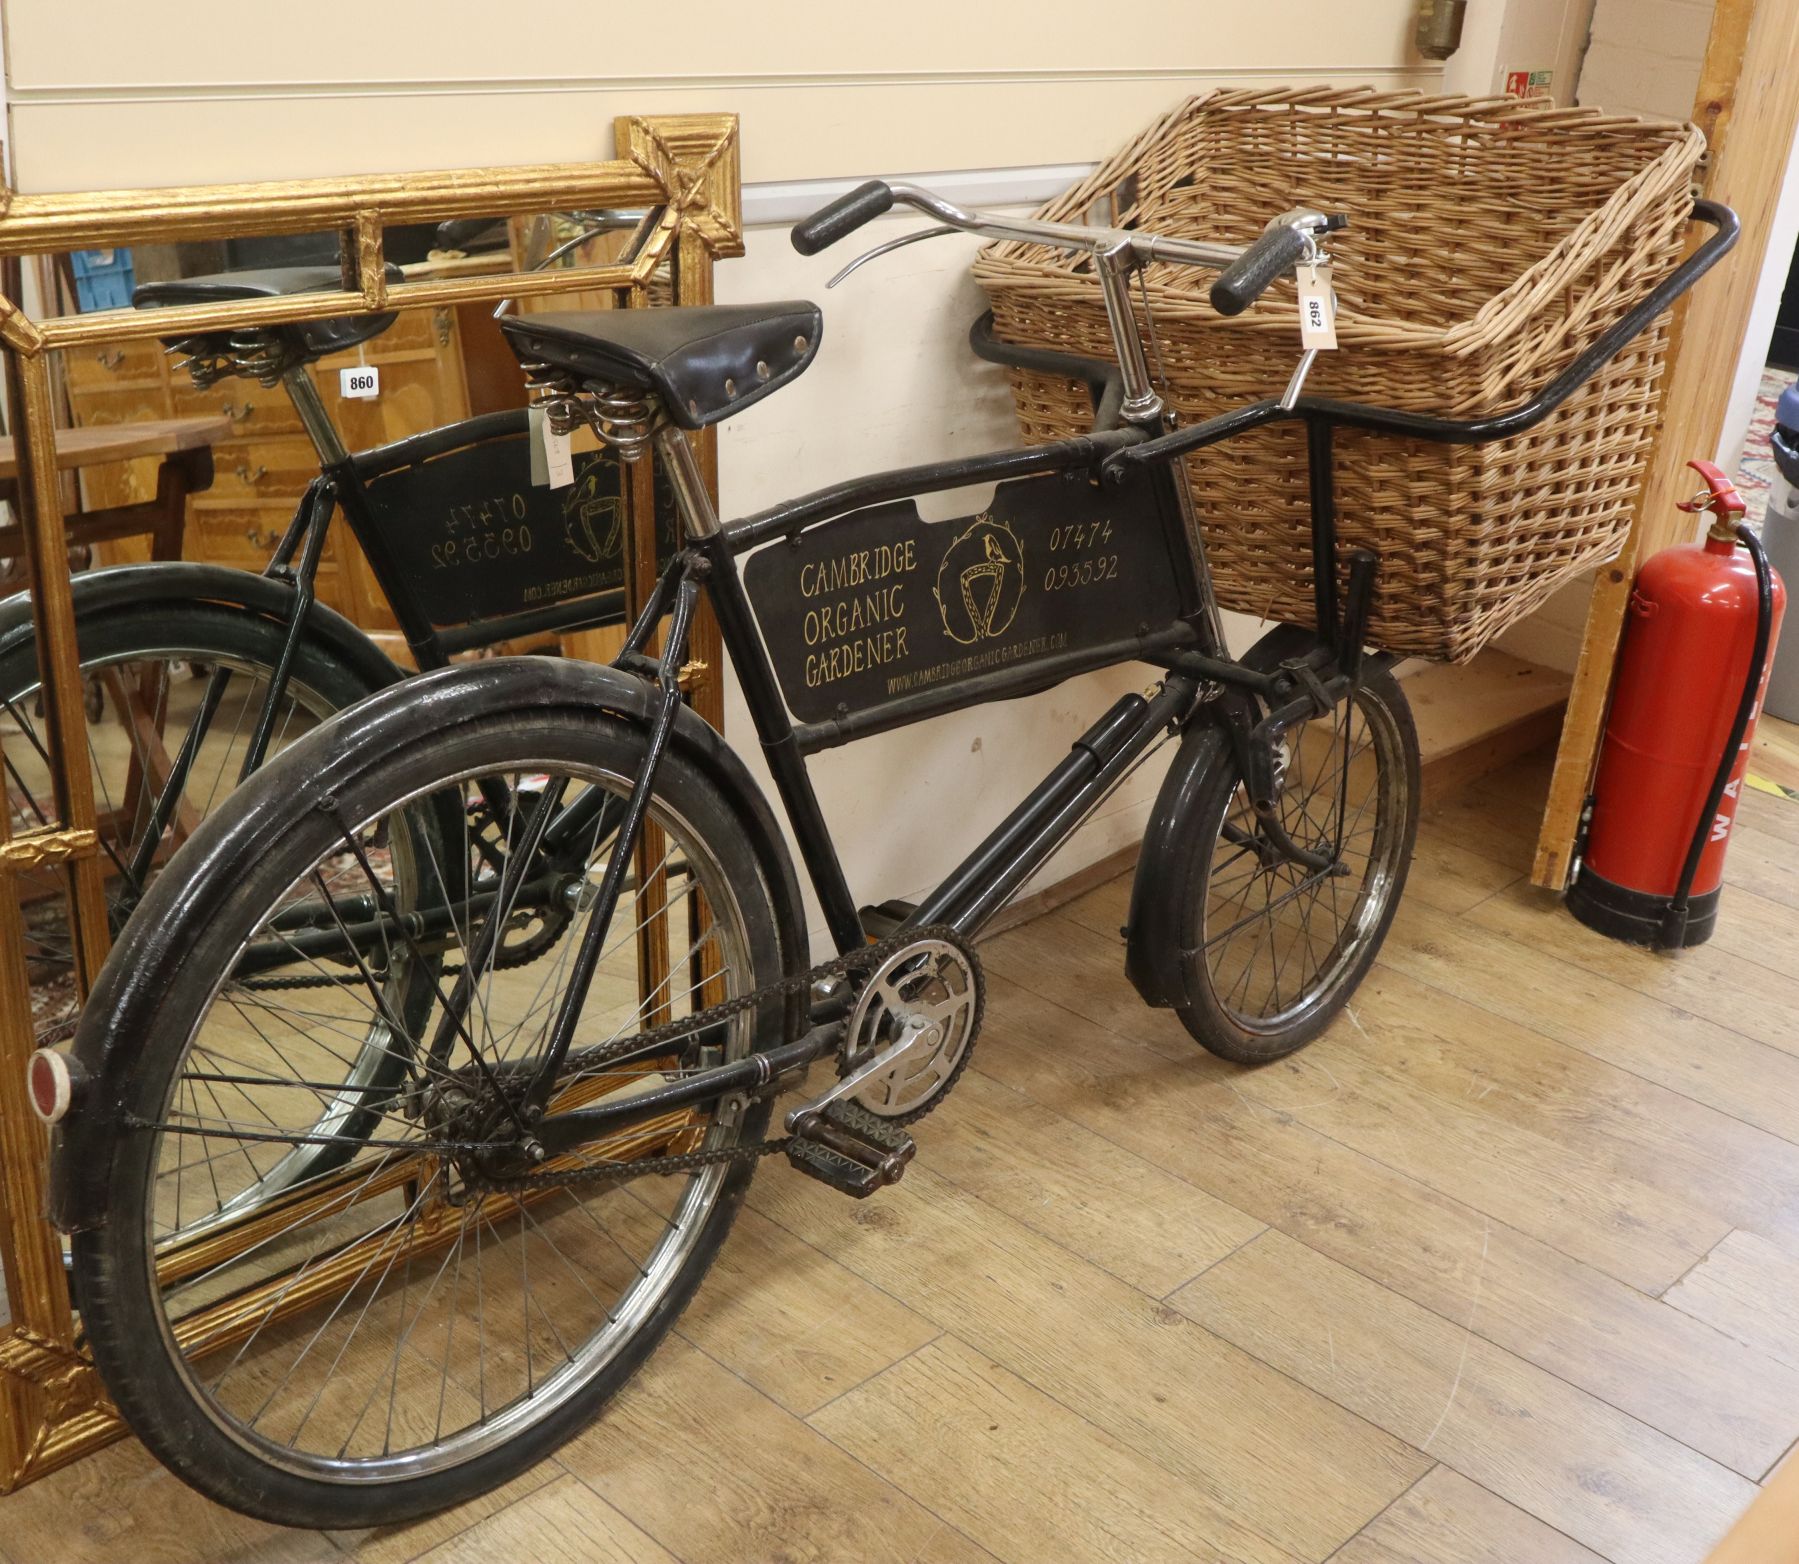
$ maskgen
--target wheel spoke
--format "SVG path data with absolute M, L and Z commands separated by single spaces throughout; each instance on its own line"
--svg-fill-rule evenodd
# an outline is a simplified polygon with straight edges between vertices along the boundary
M 1260 827 L 1240 786 L 1230 796 L 1214 848 L 1196 954 L 1215 1002 L 1233 1026 L 1256 1036 L 1279 1037 L 1332 1003 L 1350 974 L 1359 974 L 1376 910 L 1387 905 L 1400 867 L 1395 856 L 1409 838 L 1395 821 L 1409 817 L 1413 801 L 1397 796 L 1407 779 L 1391 721 L 1365 688 L 1357 703 L 1340 705 L 1332 719 L 1304 724 L 1286 735 L 1287 759 L 1278 803 L 1280 823 L 1298 844 L 1318 851 L 1336 847 L 1338 873 L 1313 872 L 1278 855 L 1272 844 L 1261 847 Z
M 458 1467 L 584 1392 L 595 1371 L 669 1317 L 662 1300 L 710 1258 L 704 1235 L 735 1208 L 720 1199 L 733 1170 L 712 1157 L 762 1118 L 738 1099 L 667 1113 L 554 1157 L 524 1184 L 522 1094 L 571 974 L 570 920 L 544 898 L 616 849 L 615 810 L 600 810 L 531 891 L 485 843 L 519 843 L 540 785 L 568 806 L 585 788 L 627 793 L 626 775 L 533 764 L 481 774 L 432 773 L 368 817 L 344 818 L 336 839 L 275 877 L 229 949 L 290 953 L 280 972 L 311 986 L 288 991 L 227 981 L 190 1018 L 161 1119 L 151 1127 L 155 1224 L 149 1255 L 164 1279 L 152 1292 L 196 1412 L 244 1458 L 331 1482 L 392 1467 L 409 1475 Z M 656 1018 L 685 1014 L 771 980 L 774 921 L 760 910 L 763 947 L 753 947 L 740 887 L 754 877 L 726 875 L 714 848 L 652 794 L 649 819 L 667 846 L 628 877 L 551 1103 L 596 1104 L 703 1067 L 680 1049 L 608 1063 L 603 1052 Z M 707 1157 L 652 1180 L 631 1178 L 633 1160 L 704 1147 Z M 753 1011 L 706 1035 L 735 1057 L 755 1045 Z M 467 1016 L 450 1056 L 435 1061 L 425 1045 L 455 1005 Z M 467 873 L 502 876 L 484 909 L 460 892 Z M 326 930 L 330 961 L 295 943 L 301 927 Z M 648 937 L 669 957 L 655 966 L 639 958 Z M 377 934 L 358 927 L 358 909 L 374 906 Z M 472 961 L 488 928 L 491 959 Z M 419 913 L 436 908 L 427 944 Z

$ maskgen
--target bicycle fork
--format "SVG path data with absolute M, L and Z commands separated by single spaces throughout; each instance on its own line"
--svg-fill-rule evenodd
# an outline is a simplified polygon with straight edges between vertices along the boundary
M 1370 551 L 1356 550 L 1350 555 L 1348 587 L 1341 625 L 1332 627 L 1334 676 L 1325 680 L 1311 658 L 1293 658 L 1282 666 L 1301 692 L 1257 721 L 1255 700 L 1244 690 L 1226 688 L 1211 704 L 1233 748 L 1257 826 L 1253 833 L 1226 822 L 1223 834 L 1235 844 L 1291 861 L 1319 876 L 1348 873 L 1340 857 L 1353 723 L 1345 720 L 1334 831 L 1329 845 L 1310 849 L 1293 840 L 1279 809 L 1285 772 L 1276 755 L 1289 728 L 1312 718 L 1329 716 L 1342 702 L 1353 703 L 1359 690 L 1362 654 L 1378 561 Z

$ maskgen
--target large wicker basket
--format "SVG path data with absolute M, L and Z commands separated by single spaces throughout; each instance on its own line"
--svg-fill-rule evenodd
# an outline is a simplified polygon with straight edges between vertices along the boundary
M 1678 263 L 1704 139 L 1695 127 L 1523 100 L 1321 89 L 1217 92 L 1185 103 L 1040 215 L 1239 242 L 1251 241 L 1269 218 L 1297 205 L 1348 213 L 1352 227 L 1333 238 L 1340 350 L 1321 354 L 1307 391 L 1462 419 L 1505 410 L 1528 399 Z M 1373 547 L 1382 560 L 1371 641 L 1392 651 L 1462 661 L 1542 601 L 1570 574 L 1609 555 L 1623 538 L 1650 443 L 1667 332 L 1659 322 L 1530 433 L 1484 446 L 1444 445 L 1346 429 L 1337 434 L 1335 468 L 1341 548 Z M 1263 618 L 1311 624 L 1313 598 L 1304 429 L 1295 422 L 1267 427 L 1189 457 L 1191 479 L 1223 605 Z M 1295 294 L 1287 278 L 1245 315 L 1225 321 L 1208 304 L 1209 271 L 1157 265 L 1146 276 L 1155 325 L 1145 342 L 1185 423 L 1280 391 L 1298 356 Z M 976 264 L 1002 340 L 1108 358 L 1112 350 L 1096 281 L 1076 257 L 1011 241 L 986 247 Z M 1028 440 L 1060 438 L 1091 425 L 1087 387 L 1038 373 L 1012 371 L 1018 413 Z

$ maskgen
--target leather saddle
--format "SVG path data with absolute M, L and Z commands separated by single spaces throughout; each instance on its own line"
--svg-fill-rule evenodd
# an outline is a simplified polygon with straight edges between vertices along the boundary
M 278 297 L 342 288 L 341 268 L 331 264 L 241 271 L 146 283 L 135 288 L 133 306 L 141 308 Z M 396 318 L 396 311 L 371 315 L 329 318 L 265 328 L 282 340 L 296 358 L 309 361 L 367 342 L 387 329 Z M 169 344 L 197 354 L 224 354 L 230 333 L 220 332 L 167 340 Z M 399 267 L 389 264 L 385 275 L 389 284 L 403 280 Z
M 501 329 L 521 361 L 565 371 L 578 379 L 655 393 L 676 425 L 693 430 L 724 420 L 798 377 L 816 356 L 823 323 L 818 307 L 803 300 L 757 305 L 697 306 L 536 314 L 501 319 Z

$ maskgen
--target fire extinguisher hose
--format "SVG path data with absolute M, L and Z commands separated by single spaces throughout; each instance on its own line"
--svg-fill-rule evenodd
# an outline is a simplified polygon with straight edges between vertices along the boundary
M 1698 820 L 1661 933 L 1662 947 L 1675 950 L 1682 946 L 1689 915 L 1690 894 L 1722 800 L 1755 709 L 1769 653 L 1773 619 L 1773 587 L 1771 567 L 1760 538 L 1743 522 L 1735 528 L 1738 540 L 1748 549 L 1755 570 L 1758 596 L 1757 625 L 1751 658 L 1730 734 Z

